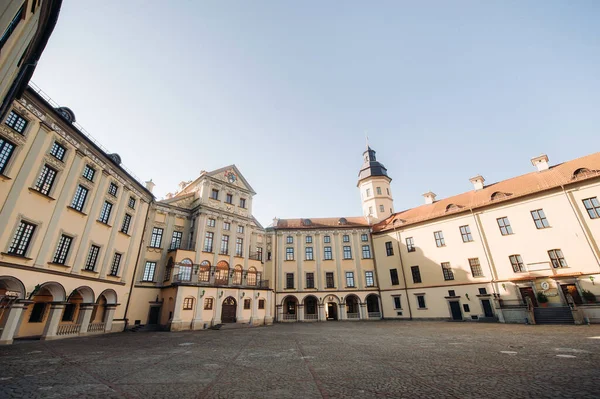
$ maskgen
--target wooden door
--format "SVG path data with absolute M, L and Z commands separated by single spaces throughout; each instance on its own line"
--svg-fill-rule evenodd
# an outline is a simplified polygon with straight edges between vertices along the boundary
M 489 300 L 486 299 L 481 301 L 484 312 L 485 317 L 494 317 L 494 314 L 491 305 L 490 300 Z
M 521 287 L 520 290 L 521 295 L 525 304 L 526 304 L 526 299 L 528 296 L 531 300 L 534 307 L 538 307 L 538 304 L 537 299 L 534 293 L 533 288 L 529 287 Z
M 236 323 L 236 302 L 234 298 L 228 297 L 223 301 L 221 319 L 222 323 Z
M 583 301 L 579 293 L 575 284 L 568 284 L 564 285 L 561 285 L 561 288 L 565 297 L 566 299 L 567 297 L 567 293 L 571 295 L 576 305 L 580 305 L 584 302 Z
M 463 320 L 462 313 L 462 311 L 460 307 L 460 303 L 457 301 L 451 301 L 450 303 L 450 307 L 452 318 L 452 320 L 458 321 Z
M 161 306 L 152 306 L 149 313 L 148 324 L 159 324 L 160 307 Z

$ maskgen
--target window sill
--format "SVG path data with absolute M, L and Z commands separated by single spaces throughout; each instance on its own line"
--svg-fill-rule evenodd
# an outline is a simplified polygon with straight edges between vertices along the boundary
M 120 230 L 119 229 L 119 233 L 127 237 L 132 238 L 130 237 L 132 236 L 127 233 Z
M 365 288 L 378 288 L 376 286 L 372 285 L 370 286 L 365 286 Z
M 365 260 L 370 260 L 374 258 L 370 257 L 367 258 L 364 257 L 360 259 Z
M 162 249 L 164 248 L 160 247 L 147 246 L 147 249 L 157 249 L 161 251 L 164 250 Z
M 0 254 L 4 256 L 6 256 L 23 259 L 28 260 L 33 260 L 33 258 L 30 258 L 23 255 L 14 254 L 5 252 L 1 252 Z
M 428 308 L 426 307 L 424 308 L 417 308 L 417 310 L 428 310 Z
M 68 209 L 79 214 L 83 216 L 88 216 L 87 214 L 70 206 L 67 206 L 67 210 Z
M 315 261 L 314 259 L 305 259 L 304 261 L 310 262 Z
M 0 174 L 0 180 L 5 181 L 11 180 L 13 179 L 1 173 Z
M 325 287 L 325 289 L 335 290 L 337 288 L 335 287 Z
M 349 288 L 358 288 L 355 286 L 348 286 L 344 287 L 348 289 Z
M 103 222 L 99 220 L 96 220 L 96 222 L 106 227 L 111 228 L 113 227 L 107 223 Z
M 62 267 L 66 268 L 70 268 L 71 266 L 64 264 L 57 263 L 53 262 L 47 262 L 48 265 Z
M 341 260 L 352 260 L 355 258 L 344 258 Z
M 139 282 L 144 283 L 154 283 L 155 285 L 156 281 L 147 281 L 143 280 Z
M 59 158 L 56 156 L 52 154 L 49 154 L 54 158 L 56 158 L 54 159 L 64 164 L 65 162 L 64 160 Z
M 416 249 L 413 249 L 411 250 L 406 251 L 409 253 L 416 252 Z
M 333 261 L 333 259 L 323 259 L 323 261 Z
M 85 269 L 81 269 L 81 271 L 92 274 L 96 274 L 95 275 L 99 274 L 99 272 L 92 270 Z
M 295 288 L 293 287 L 288 287 L 284 288 L 284 290 L 295 290 Z
M 296 260 L 293 259 L 289 260 L 291 259 L 285 259 L 284 262 L 293 262 Z
M 119 278 L 120 277 L 116 274 L 108 274 L 107 277 L 115 278 Z
M 243 259 L 245 257 L 242 255 L 235 255 L 234 258 L 239 258 Z
M 28 189 L 29 191 L 34 193 L 48 200 L 55 201 L 55 198 L 52 197 L 46 194 L 44 194 L 34 188 L 29 187 Z

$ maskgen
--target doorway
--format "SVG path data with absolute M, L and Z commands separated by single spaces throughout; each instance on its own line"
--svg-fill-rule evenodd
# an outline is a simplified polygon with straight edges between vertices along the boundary
M 462 312 L 459 301 L 450 301 L 449 303 L 451 312 L 452 320 L 455 321 L 462 321 L 463 319 Z
M 483 308 L 485 317 L 494 317 L 494 315 L 490 301 L 491 300 L 485 299 L 483 300 L 481 300 L 482 308 Z
M 148 320 L 148 324 L 159 324 L 160 306 L 151 306 L 150 308 Z
M 232 297 L 228 297 L 223 301 L 221 319 L 222 323 L 236 323 L 236 300 Z
M 337 313 L 337 307 L 335 303 L 328 303 L 327 306 L 327 320 L 338 320 Z
M 563 285 L 561 284 L 560 286 L 566 300 L 567 294 L 571 295 L 575 304 L 579 305 L 583 304 L 583 301 L 575 284 L 567 284 Z
M 532 287 L 520 287 L 519 290 L 524 303 L 525 304 L 527 304 L 526 298 L 530 298 L 532 303 L 534 307 L 538 307 L 538 302 Z

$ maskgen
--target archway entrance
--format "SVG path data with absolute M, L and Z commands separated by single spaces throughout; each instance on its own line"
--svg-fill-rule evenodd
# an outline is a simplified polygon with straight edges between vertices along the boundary
M 223 301 L 221 319 L 222 323 L 236 323 L 236 310 L 237 306 L 236 301 L 233 297 L 228 297 Z
M 346 313 L 347 319 L 358 319 L 360 318 L 359 311 L 359 302 L 358 298 L 354 295 L 348 295 L 345 300 L 346 304 Z
M 304 299 L 304 319 L 307 320 L 318 320 L 318 302 L 316 297 L 312 296 L 309 296 Z
M 373 294 L 372 294 L 366 297 L 368 316 L 370 318 L 381 318 L 381 316 L 379 304 L 379 299 L 377 295 Z
M 337 304 L 333 302 L 328 302 L 327 305 L 327 320 L 338 320 L 337 308 Z

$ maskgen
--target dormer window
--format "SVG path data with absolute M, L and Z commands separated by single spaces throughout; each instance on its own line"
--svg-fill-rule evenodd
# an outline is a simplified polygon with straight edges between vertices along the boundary
M 302 222 L 303 225 L 306 226 L 310 226 L 312 223 L 310 219 L 303 219 Z
M 340 218 L 338 222 L 338 224 L 342 225 L 346 225 L 347 223 L 347 219 L 345 218 Z
M 573 174 L 573 179 L 580 178 L 584 178 L 593 175 L 593 174 L 598 171 L 587 169 L 589 168 L 580 168 L 576 170 L 575 170 Z

